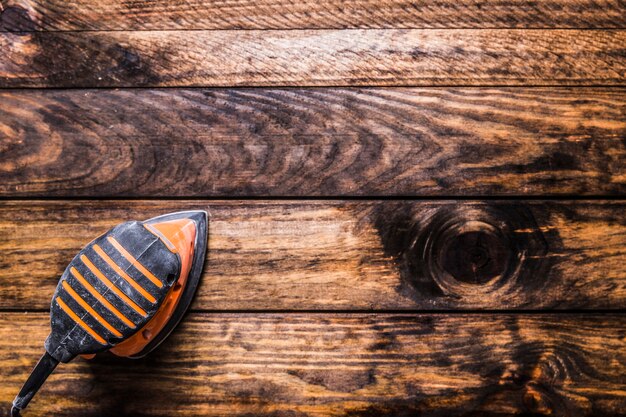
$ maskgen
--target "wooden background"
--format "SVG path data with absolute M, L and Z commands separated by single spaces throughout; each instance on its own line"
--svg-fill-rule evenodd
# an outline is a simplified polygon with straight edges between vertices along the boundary
M 190 313 L 176 332 L 151 356 L 134 362 L 105 355 L 60 366 L 25 412 L 25 416 L 427 416 L 626 416 L 626 25 L 626 4 L 620 0 L 347 0 L 129 0 L 0 0 L 0 414 L 7 415 L 12 400 L 40 354 L 48 329 L 48 307 L 58 277 L 80 247 L 117 223 L 195 207 L 210 211 L 209 248 L 203 279 Z

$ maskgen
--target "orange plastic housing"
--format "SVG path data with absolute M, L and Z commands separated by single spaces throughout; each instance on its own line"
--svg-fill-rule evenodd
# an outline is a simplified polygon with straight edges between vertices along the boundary
M 189 272 L 191 268 L 194 251 L 194 244 L 196 236 L 196 230 L 195 221 L 188 219 L 179 219 L 158 223 L 146 224 L 145 227 L 151 232 L 160 238 L 170 251 L 179 255 L 181 263 L 180 275 L 167 293 L 161 306 L 152 319 L 141 329 L 131 337 L 109 350 L 116 355 L 123 357 L 130 357 L 142 351 L 145 346 L 157 336 L 172 316 L 177 306 L 186 284 Z

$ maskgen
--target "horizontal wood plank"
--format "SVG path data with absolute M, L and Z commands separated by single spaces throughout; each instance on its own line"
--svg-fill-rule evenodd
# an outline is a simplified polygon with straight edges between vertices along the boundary
M 203 0 L 161 0 L 120 2 L 111 0 L 4 0 L 0 9 L 0 31 L 15 31 L 129 30 L 266 29 L 427 28 L 625 28 L 626 15 L 623 3 L 618 0 L 554 0 L 539 2 L 528 0 L 489 0 L 462 2 L 447 0 L 332 0 L 320 1 L 304 0 L 295 2 L 291 0 L 233 0 L 226 2 Z
M 5 54 L 0 62 L 0 87 L 97 87 L 152 86 L 319 86 L 376 85 L 625 85 L 626 63 L 623 46 L 626 42 L 626 30 L 385 30 L 154 31 L 61 32 L 0 33 L 0 49 Z
M 0 92 L 0 195 L 4 197 L 104 197 L 337 196 L 542 195 L 622 195 L 626 193 L 626 117 L 626 90 L 619 88 L 525 88 L 361 88 L 339 89 L 302 89 L 8 90 Z
M 515 201 L 459 202 L 381 201 L 127 201 L 0 201 L 0 309 L 47 309 L 60 274 L 81 247 L 116 224 L 133 219 L 141 220 L 169 212 L 201 208 L 210 211 L 208 254 L 203 277 L 193 308 L 197 310 L 268 310 L 527 309 L 622 309 L 626 307 L 626 219 L 624 215 L 626 202 L 582 201 L 567 202 Z
M 79 359 L 73 363 L 60 365 L 24 413 L 33 417 L 53 415 L 79 417 L 100 415 L 135 416 L 390 416 L 409 415 L 432 416 L 485 416 L 534 415 L 571 416 L 620 416 L 626 408 L 626 317 L 622 315 L 413 315 L 257 314 L 221 315 L 190 314 L 178 329 L 159 349 L 143 360 L 133 361 L 104 356 L 89 362 Z M 8 415 L 10 402 L 43 350 L 43 341 L 49 331 L 47 314 L 0 314 L 0 355 L 4 360 L 0 372 L 0 413 Z

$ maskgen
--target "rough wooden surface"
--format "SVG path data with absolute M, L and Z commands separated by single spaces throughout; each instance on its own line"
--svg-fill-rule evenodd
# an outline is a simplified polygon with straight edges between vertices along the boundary
M 486 0 L 461 2 L 450 0 L 331 0 L 325 1 L 305 0 L 301 1 L 283 0 L 236 0 L 219 2 L 207 0 L 153 0 L 149 1 L 77 0 L 4 0 L 0 9 L 0 30 L 13 31 L 126 30 L 203 29 L 287 29 L 320 28 L 562 28 L 624 28 L 626 24 L 625 6 L 620 0 L 554 0 L 538 2 L 527 0 Z
M 430 85 L 624 85 L 626 71 L 626 62 L 623 46 L 626 42 L 626 30 L 391 30 L 324 30 L 164 31 L 59 32 L 0 33 L 0 49 L 5 54 L 0 62 L 0 87 L 96 87 L 153 86 L 271 86 Z
M 394 88 L 322 89 L 254 89 L 64 90 L 0 91 L 0 195 L 5 197 L 28 196 L 163 196 L 250 196 L 537 195 L 618 195 L 626 192 L 626 89 L 526 88 Z
M 626 307 L 626 233 L 625 202 L 549 202 L 525 201 L 503 202 L 452 202 L 366 201 L 357 202 L 289 201 L 71 201 L 0 202 L 0 302 L 1 309 L 47 309 L 59 276 L 80 247 L 119 222 L 188 209 L 207 209 L 210 213 L 208 256 L 202 281 L 194 306 L 195 310 L 293 310 L 498 309 L 603 308 L 618 309 Z
M 622 0 L 361 0 L 226 0 L 0 0 L 0 342 L 0 415 L 8 414 L 10 402 L 40 354 L 48 329 L 48 307 L 59 275 L 80 247 L 118 222 L 192 208 L 210 210 L 208 258 L 198 295 L 183 325 L 151 357 L 135 362 L 105 356 L 60 367 L 26 412 L 24 416 L 346 416 L 626 417 L 626 182 L 626 6 Z M 382 197 L 378 200 L 317 201 L 309 196 Z M 437 200 L 388 199 L 393 196 L 441 198 Z M 263 196 L 283 197 L 279 200 L 231 199 Z M 106 197 L 131 197 L 135 200 L 110 200 Z M 451 200 L 456 196 L 484 200 Z
M 29 407 L 28 416 L 62 416 L 85 417 L 106 415 L 125 416 L 414 416 L 469 415 L 494 416 L 530 415 L 535 416 L 623 416 L 626 403 L 626 318 L 622 315 L 468 315 L 224 314 L 215 315 L 191 313 L 174 334 L 156 353 L 141 361 L 131 361 L 103 357 L 89 363 L 79 359 L 73 364 L 61 365 Z M 22 315 L 1 313 L 0 318 L 0 355 L 4 360 L 0 372 L 0 412 L 7 416 L 10 400 L 34 364 L 48 330 L 48 317 L 41 312 Z

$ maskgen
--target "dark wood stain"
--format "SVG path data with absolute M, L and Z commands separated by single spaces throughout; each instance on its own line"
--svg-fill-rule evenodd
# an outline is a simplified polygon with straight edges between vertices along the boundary
M 625 135 L 626 15 L 622 0 L 486 0 L 463 2 L 447 0 L 230 0 L 226 3 L 201 0 L 2 0 L 0 7 L 0 353 L 0 415 L 9 414 L 10 402 L 40 353 L 49 328 L 46 310 L 57 279 L 71 258 L 87 242 L 119 222 L 187 209 L 207 209 L 211 215 L 208 259 L 195 303 L 180 328 L 152 355 L 136 362 L 105 355 L 61 367 L 27 410 L 29 416 L 336 416 L 488 416 L 626 416 L 626 296 Z M 283 197 L 275 200 L 200 200 L 206 197 Z M 346 201 L 303 200 L 311 196 L 346 197 Z M 550 196 L 550 200 L 522 200 L 521 196 Z M 585 202 L 579 196 L 607 197 Z M 106 197 L 135 197 L 128 202 Z
M 338 89 L 207 89 L 0 91 L 0 137 L 4 151 L 0 155 L 0 195 L 6 197 L 29 196 L 120 196 L 145 197 L 194 196 L 324 196 L 575 195 L 621 195 L 626 189 L 625 169 L 626 95 L 624 89 L 402 88 L 360 88 Z
M 29 15 L 27 10 L 19 6 L 4 6 L 0 8 L 0 31 L 17 32 L 33 31 L 37 27 L 35 23 Z
M 409 202 L 380 204 L 375 210 L 373 223 L 379 230 L 385 253 L 395 259 L 398 265 L 402 282 L 401 292 L 429 294 L 433 299 L 453 299 L 476 306 L 485 303 L 492 297 L 510 302 L 524 294 L 543 294 L 551 285 L 550 280 L 563 280 L 558 270 L 552 268 L 558 256 L 566 250 L 557 229 L 546 225 L 550 220 L 545 217 L 540 220 L 541 227 L 535 219 L 535 214 L 544 216 L 543 208 L 521 202 L 477 202 L 428 205 Z
M 557 416 L 620 415 L 626 381 L 623 374 L 625 318 L 620 314 L 553 315 L 515 315 L 504 313 L 499 315 L 343 314 L 206 314 L 192 313 L 157 353 L 135 362 L 105 355 L 90 361 L 80 360 L 60 368 L 29 408 L 29 415 L 94 416 L 98 413 L 121 415 L 198 415 L 246 416 L 331 415 L 343 416 L 452 415 L 550 415 Z M 47 330 L 47 314 L 35 313 L 17 315 L 0 313 L 0 335 L 15 335 L 0 338 L 0 350 L 8 366 L 0 368 L 0 412 L 8 410 L 8 400 L 17 389 L 15 383 L 24 378 L 32 364 L 20 358 L 35 358 Z
M 354 30 L 165 31 L 58 32 L 0 33 L 0 46 L 8 52 L 0 64 L 0 88 L 45 87 L 220 86 L 354 86 L 383 85 L 391 86 L 478 85 L 522 86 L 527 85 L 606 85 L 623 86 L 626 67 L 622 45 L 626 42 L 626 30 L 513 30 L 509 29 L 441 30 L 392 29 L 384 30 Z M 422 51 L 417 57 L 412 51 L 417 43 Z

